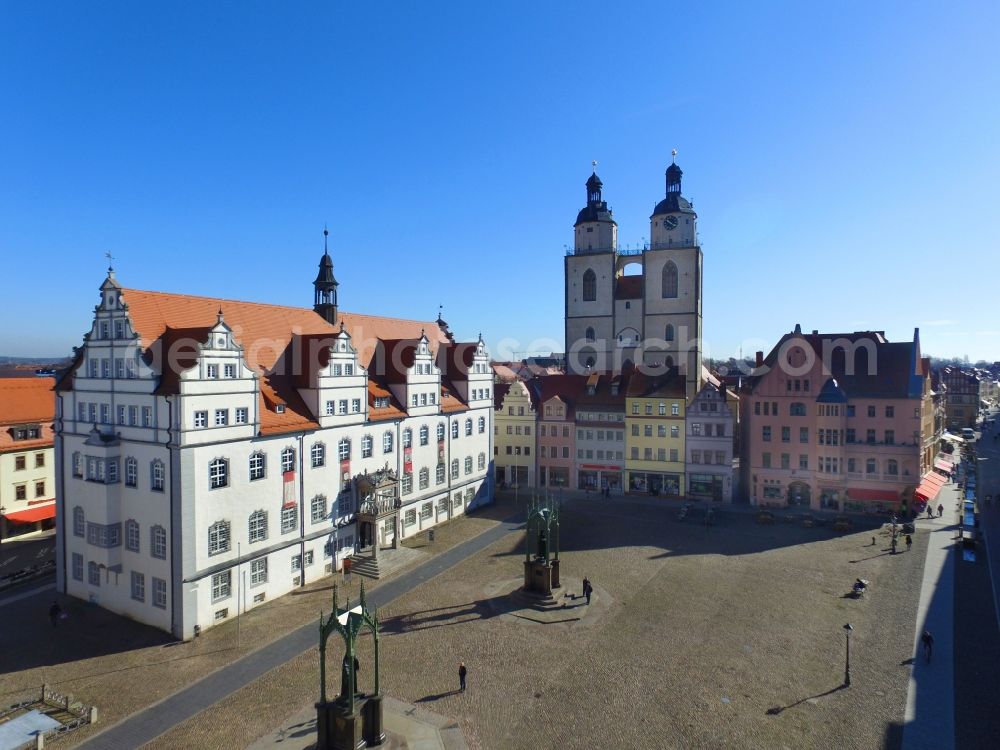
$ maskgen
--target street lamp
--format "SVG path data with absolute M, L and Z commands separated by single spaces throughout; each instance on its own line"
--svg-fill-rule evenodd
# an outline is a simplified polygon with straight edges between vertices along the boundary
M 851 684 L 850 657 L 850 635 L 853 629 L 853 628 L 849 622 L 843 626 L 846 638 L 846 654 L 845 673 L 844 686 L 848 688 Z

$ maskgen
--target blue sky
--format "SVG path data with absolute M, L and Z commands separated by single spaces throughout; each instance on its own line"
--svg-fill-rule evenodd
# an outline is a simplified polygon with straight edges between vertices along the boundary
M 795 324 L 827 331 L 875 328 L 900 341 L 920 325 L 925 354 L 1000 359 L 1000 316 L 995 312 L 1000 86 L 997 3 L 860 2 L 688 3 L 49 3 L 0 4 L 0 251 L 4 260 L 0 354 L 63 355 L 87 329 L 109 250 L 125 286 L 309 306 L 326 221 L 344 310 L 433 320 L 438 307 L 463 339 L 482 331 L 496 356 L 563 346 L 563 255 L 594 158 L 624 246 L 648 238 L 648 216 L 663 193 L 663 173 L 674 147 L 685 173 L 684 192 L 695 204 L 704 251 L 704 325 L 709 354 L 722 357 L 768 347 Z

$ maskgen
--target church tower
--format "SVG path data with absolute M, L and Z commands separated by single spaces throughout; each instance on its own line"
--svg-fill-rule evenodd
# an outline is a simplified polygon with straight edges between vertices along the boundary
M 574 248 L 565 258 L 565 337 L 568 372 L 575 373 L 608 370 L 614 366 L 614 293 L 617 244 L 617 225 L 602 195 L 603 184 L 597 175 L 595 170 L 586 183 L 587 204 L 579 211 L 574 227 Z
M 324 253 L 320 261 L 318 274 L 314 282 L 314 311 L 331 324 L 336 325 L 338 312 L 337 301 L 337 291 L 338 283 L 334 277 L 332 260 L 328 252 L 327 244 L 329 231 L 324 227 Z
M 699 392 L 702 381 L 702 253 L 698 243 L 697 216 L 691 203 L 683 197 L 681 190 L 682 170 L 674 161 L 666 170 L 666 196 L 655 207 L 650 218 L 650 244 L 644 253 L 644 362 L 672 364 L 679 367 L 686 380 L 686 394 L 689 401 Z

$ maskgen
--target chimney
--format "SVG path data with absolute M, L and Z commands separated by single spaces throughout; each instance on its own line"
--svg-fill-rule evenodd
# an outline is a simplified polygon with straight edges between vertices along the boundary
M 755 355 L 755 367 L 759 368 L 763 366 L 764 362 L 764 356 L 762 351 L 757 351 Z
M 813 329 L 812 331 L 812 335 L 818 335 L 819 333 L 818 329 Z
M 793 332 L 796 334 L 801 334 L 801 327 L 799 323 L 796 323 L 795 327 Z

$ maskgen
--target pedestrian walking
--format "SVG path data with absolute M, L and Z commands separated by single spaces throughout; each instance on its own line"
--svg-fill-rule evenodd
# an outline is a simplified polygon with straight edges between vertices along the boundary
M 943 504 L 938 503 L 940 504 L 937 506 L 938 513 L 939 518 L 943 516 L 943 512 L 944 508 Z
M 931 659 L 934 640 L 932 635 L 929 630 L 925 630 L 921 638 L 926 662 L 929 663 Z
M 49 610 L 49 616 L 52 627 L 57 627 L 61 614 L 61 608 L 57 602 L 54 600 Z
M 874 536 L 872 536 L 871 546 L 876 546 L 876 537 Z
M 591 603 L 591 599 L 593 588 L 588 578 L 583 578 L 583 593 L 586 599 L 587 606 Z
M 459 667 L 458 673 L 460 682 L 460 692 L 466 692 L 467 669 L 464 662 L 460 662 Z
M 895 537 L 893 537 L 891 541 L 891 545 L 890 546 L 892 555 L 895 555 L 897 551 L 897 541 Z
M 905 542 L 908 553 L 911 549 L 913 541 L 911 535 L 907 534 L 905 537 Z

